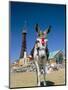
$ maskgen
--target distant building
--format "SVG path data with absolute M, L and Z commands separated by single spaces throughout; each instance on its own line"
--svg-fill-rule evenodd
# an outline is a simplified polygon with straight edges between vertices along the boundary
M 64 61 L 65 57 L 63 51 L 59 50 L 51 52 L 50 51 L 49 57 L 50 63 L 53 64 L 63 64 L 65 60 Z M 18 67 L 27 65 L 31 62 L 32 62 L 33 59 L 30 55 L 25 58 L 20 58 L 20 59 L 15 61 L 12 65 L 14 67 Z M 26 61 L 27 64 L 24 64 L 25 62 Z M 24 60 L 24 59 L 25 59 L 26 60 Z
M 32 61 L 32 57 L 30 55 L 25 58 L 21 58 L 17 60 L 16 60 L 12 63 L 11 67 L 18 67 L 27 65 L 31 62 L 29 61 Z M 26 61 L 26 65 L 25 63 Z M 25 60 L 24 61 L 24 59 L 25 59 Z
M 49 57 L 50 63 L 61 64 L 66 60 L 64 60 L 65 58 L 63 51 L 59 50 L 52 52 L 50 52 Z

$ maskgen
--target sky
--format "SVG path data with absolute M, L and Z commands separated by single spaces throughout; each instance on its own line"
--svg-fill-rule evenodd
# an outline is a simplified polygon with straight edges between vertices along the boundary
M 26 39 L 27 43 L 26 41 L 27 45 L 27 54 L 29 55 L 32 48 L 33 48 L 35 41 L 37 37 L 37 34 L 34 28 L 35 24 L 38 23 L 40 27 L 41 31 L 47 30 L 46 29 L 50 24 L 52 28 L 51 27 L 51 31 L 48 36 L 48 47 L 50 52 L 58 50 L 63 50 L 61 51 L 65 52 L 65 5 L 61 5 L 49 4 L 39 4 L 31 3 L 15 2 L 10 2 L 10 8 L 9 10 L 10 14 L 9 12 L 10 18 L 9 16 L 10 20 L 10 61 L 13 62 L 15 60 L 19 59 L 20 55 L 22 40 L 22 34 L 23 28 L 25 24 L 26 21 L 26 28 L 27 34 Z

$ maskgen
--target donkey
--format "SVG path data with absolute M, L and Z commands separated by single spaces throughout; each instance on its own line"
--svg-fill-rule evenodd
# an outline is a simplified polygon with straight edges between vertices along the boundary
M 33 54 L 34 60 L 36 67 L 37 81 L 37 86 L 40 86 L 41 82 L 41 77 L 43 74 L 43 83 L 45 87 L 46 85 L 46 76 L 45 78 L 46 74 L 46 68 L 45 70 L 47 60 L 48 58 L 47 50 L 47 46 L 48 38 L 47 40 L 46 36 L 50 31 L 50 27 L 51 29 L 50 25 L 47 30 L 43 32 L 39 31 L 38 24 L 36 24 L 36 31 L 38 34 L 38 36 L 35 43 L 34 48 L 34 53 Z M 43 73 L 41 72 L 43 69 Z

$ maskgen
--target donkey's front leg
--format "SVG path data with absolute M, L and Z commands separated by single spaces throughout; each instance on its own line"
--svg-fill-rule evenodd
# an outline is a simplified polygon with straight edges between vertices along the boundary
M 43 71 L 44 71 L 43 75 L 44 79 L 44 86 L 46 86 L 46 73 L 45 69 L 46 71 L 45 67 L 45 63 L 43 66 Z
M 41 73 L 40 75 L 40 69 L 37 61 L 35 61 L 36 68 L 37 80 L 37 85 L 40 86 L 40 77 Z

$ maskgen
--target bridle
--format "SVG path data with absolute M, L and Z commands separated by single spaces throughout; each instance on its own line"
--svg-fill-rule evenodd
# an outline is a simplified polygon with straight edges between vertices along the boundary
M 47 40 L 44 38 L 38 38 L 36 41 L 36 45 L 35 43 L 37 51 L 37 55 L 39 56 L 39 51 L 47 51 L 45 50 L 46 48 Z

